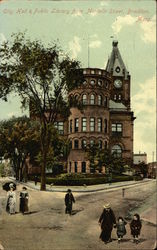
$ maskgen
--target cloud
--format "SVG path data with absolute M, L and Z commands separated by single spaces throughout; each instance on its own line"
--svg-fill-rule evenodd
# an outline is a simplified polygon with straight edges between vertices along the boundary
M 148 79 L 144 82 L 139 84 L 140 87 L 138 93 L 133 96 L 132 99 L 132 107 L 135 113 L 136 119 L 134 125 L 134 151 L 136 152 L 140 151 L 145 152 L 147 152 L 148 156 L 148 161 L 152 161 L 152 152 L 155 151 L 155 130 L 156 132 L 155 125 L 156 127 L 155 122 L 156 104 L 155 106 L 156 100 L 156 95 L 155 97 L 156 89 L 155 91 L 156 85 L 156 78 L 154 75 L 152 78 Z
M 147 43 L 155 43 L 156 41 L 156 19 L 155 15 L 149 20 L 144 20 L 140 23 L 140 27 L 141 27 L 143 34 L 142 32 L 142 37 L 141 37 L 144 42 Z
M 8 41 L 7 40 L 2 32 L 1 34 L 0 32 L 0 47 L 4 42 Z
M 100 6 L 108 6 L 109 4 L 109 2 L 105 1 L 101 1 L 100 4 Z
M 76 36 L 74 36 L 73 40 L 69 42 L 69 50 L 72 54 L 72 58 L 75 59 L 77 58 L 79 52 L 81 51 L 80 38 Z
M 94 40 L 96 41 L 92 41 L 89 43 L 89 47 L 92 48 L 99 48 L 101 46 L 102 42 L 99 40 Z
M 113 22 L 112 27 L 114 34 L 116 34 L 116 35 L 120 32 L 122 28 L 126 26 L 130 26 L 135 25 L 133 24 L 137 21 L 137 17 L 134 17 L 130 15 L 126 15 L 124 16 L 119 16 L 115 18 L 117 19 Z
M 129 26 L 133 26 L 134 24 L 138 25 L 141 31 L 141 39 L 146 43 L 155 43 L 156 41 L 156 19 L 155 15 L 151 18 L 145 18 L 142 16 L 136 16 L 127 15 L 123 16 L 119 16 L 115 18 L 117 19 L 113 22 L 112 27 L 115 36 L 116 35 L 122 30 L 122 28 Z

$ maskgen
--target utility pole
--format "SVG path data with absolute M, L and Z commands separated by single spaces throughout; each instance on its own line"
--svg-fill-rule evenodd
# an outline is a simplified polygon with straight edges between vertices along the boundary
M 89 63 L 90 55 L 89 42 L 89 34 L 88 37 L 88 69 L 89 67 Z

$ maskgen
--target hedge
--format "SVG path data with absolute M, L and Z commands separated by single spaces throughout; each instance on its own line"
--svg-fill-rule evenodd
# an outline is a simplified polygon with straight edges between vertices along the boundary
M 46 183 L 48 184 L 70 186 L 81 186 L 85 184 L 86 185 L 91 185 L 102 184 L 110 182 L 118 182 L 134 180 L 140 180 L 143 179 L 139 176 L 127 176 L 123 175 L 119 176 L 113 176 L 111 181 L 107 176 L 102 175 L 101 177 L 100 175 L 98 176 L 86 177 L 86 175 L 80 174 L 66 174 L 56 177 L 47 177 L 46 179 Z M 29 176 L 29 180 L 34 180 L 34 176 Z M 40 178 L 39 176 L 39 180 L 40 182 Z M 89 173 L 88 176 L 90 176 Z

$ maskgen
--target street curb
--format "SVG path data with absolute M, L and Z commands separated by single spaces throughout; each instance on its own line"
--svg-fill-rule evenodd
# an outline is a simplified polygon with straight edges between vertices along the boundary
M 102 188 L 89 190 L 74 190 L 71 192 L 76 193 L 86 193 L 97 192 L 105 190 L 108 191 L 112 191 L 112 189 L 128 186 L 133 186 L 138 185 L 142 183 L 143 184 L 151 181 L 149 180 L 145 180 L 143 181 L 139 181 L 136 183 L 125 184 L 125 183 L 119 186 L 110 186 Z M 34 190 L 36 190 L 41 191 L 40 188 L 36 188 L 35 186 L 31 186 L 31 183 L 17 182 L 14 178 L 8 177 L 13 180 L 17 183 L 24 185 Z M 53 187 L 52 185 L 52 189 L 48 188 L 46 190 L 42 190 L 42 191 L 46 192 L 60 192 L 65 193 L 68 191 L 64 189 L 59 190 L 57 189 L 53 189 Z M 67 190 L 69 187 L 70 186 L 67 186 Z M 70 188 L 72 189 L 71 185 Z M 128 189 L 130 187 L 127 187 L 127 188 Z

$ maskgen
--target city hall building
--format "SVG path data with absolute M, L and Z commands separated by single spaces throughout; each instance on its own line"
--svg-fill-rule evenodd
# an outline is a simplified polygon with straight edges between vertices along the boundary
M 117 41 L 113 41 L 112 46 L 113 46 L 110 58 L 109 58 L 105 69 L 93 68 L 84 68 L 83 72 L 85 80 L 83 84 L 69 93 L 69 98 L 74 97 L 81 101 L 83 105 L 82 111 L 75 107 L 71 108 L 71 113 L 67 121 L 62 121 L 61 119 L 55 124 L 60 134 L 64 134 L 70 141 L 71 147 L 70 153 L 67 160 L 68 172 L 77 173 L 81 172 L 86 173 L 90 173 L 90 166 L 85 149 L 87 145 L 93 145 L 94 143 L 98 144 L 101 149 L 108 149 L 118 157 L 121 156 L 125 159 L 126 163 L 130 165 L 133 163 L 133 128 L 135 116 L 131 110 L 130 99 L 130 90 L 131 78 L 129 73 L 126 68 L 119 51 Z

